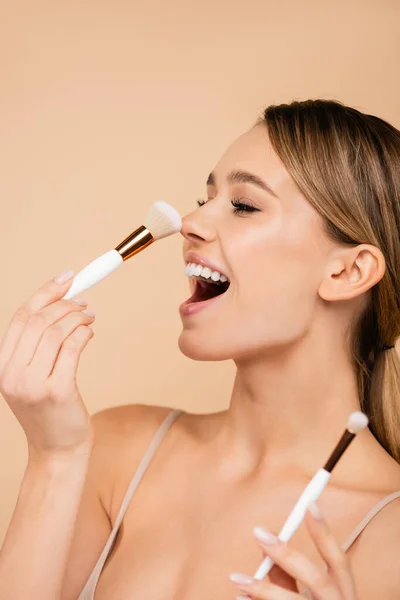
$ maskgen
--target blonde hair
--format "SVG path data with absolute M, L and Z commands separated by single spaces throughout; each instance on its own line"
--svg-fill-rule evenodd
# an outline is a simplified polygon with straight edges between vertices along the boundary
M 338 101 L 316 99 L 269 106 L 255 125 L 265 123 L 272 146 L 300 190 L 322 217 L 327 234 L 336 241 L 351 245 L 370 244 L 380 249 L 385 257 L 386 269 L 383 278 L 369 290 L 365 305 L 352 326 L 349 347 L 357 377 L 360 406 L 370 420 L 369 428 L 381 445 L 400 464 L 400 361 L 396 349 L 382 350 L 383 345 L 393 345 L 400 334 L 400 131 L 387 122 L 373 115 L 365 114 Z

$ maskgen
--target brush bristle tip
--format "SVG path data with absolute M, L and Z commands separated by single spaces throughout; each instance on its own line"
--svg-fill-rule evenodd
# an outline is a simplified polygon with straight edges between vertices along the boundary
M 367 415 L 360 411 L 352 412 L 349 418 L 347 428 L 351 433 L 356 434 L 367 427 L 369 422 Z
M 144 224 L 150 232 L 155 240 L 156 240 L 169 236 L 178 232 L 182 229 L 182 220 L 177 210 L 167 203 L 161 200 L 153 203 L 148 212 Z

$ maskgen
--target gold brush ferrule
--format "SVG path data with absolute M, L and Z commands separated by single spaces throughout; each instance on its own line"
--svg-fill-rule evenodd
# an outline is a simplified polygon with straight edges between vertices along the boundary
M 115 248 L 120 254 L 124 261 L 141 251 L 154 242 L 154 238 L 148 229 L 144 226 L 140 226 L 139 228 L 132 233 Z

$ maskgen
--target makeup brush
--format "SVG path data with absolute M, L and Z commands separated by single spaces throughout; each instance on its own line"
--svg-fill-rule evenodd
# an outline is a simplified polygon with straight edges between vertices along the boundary
M 70 299 L 92 287 L 104 279 L 120 266 L 122 263 L 143 250 L 155 241 L 171 235 L 180 231 L 182 227 L 181 217 L 175 209 L 164 201 L 156 201 L 151 207 L 142 225 L 121 242 L 116 248 L 109 251 L 97 258 L 86 266 L 76 275 L 70 288 L 62 299 Z
M 316 501 L 326 486 L 331 476 L 331 472 L 349 445 L 358 433 L 367 427 L 369 421 L 367 416 L 363 413 L 359 411 L 351 413 L 348 422 L 347 427 L 341 438 L 322 469 L 321 467 L 308 484 L 301 495 L 290 514 L 277 537 L 282 541 L 286 542 L 289 541 L 304 519 L 308 504 L 312 501 Z M 257 580 L 261 580 L 267 575 L 274 564 L 270 557 L 266 557 L 257 570 L 253 578 Z

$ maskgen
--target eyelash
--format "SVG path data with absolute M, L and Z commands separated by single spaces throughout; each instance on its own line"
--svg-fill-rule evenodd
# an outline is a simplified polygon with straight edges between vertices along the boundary
M 256 212 L 260 210 L 250 204 L 247 204 L 241 201 L 240 198 L 233 198 L 231 201 L 232 206 L 236 207 L 235 208 L 234 213 L 237 214 L 242 214 L 242 215 L 247 212 Z M 196 201 L 199 207 L 200 207 L 206 204 L 206 202 L 204 199 L 200 199 Z

